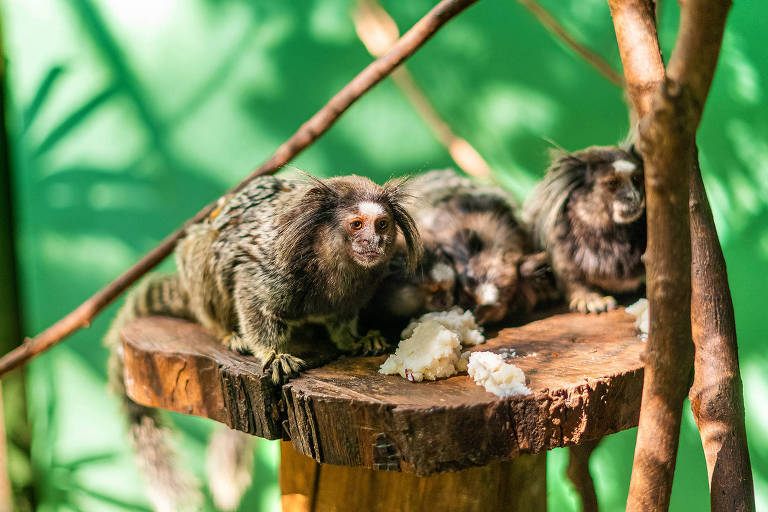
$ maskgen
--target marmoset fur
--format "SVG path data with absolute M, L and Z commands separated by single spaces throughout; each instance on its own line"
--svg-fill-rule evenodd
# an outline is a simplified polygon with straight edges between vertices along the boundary
M 532 246 L 526 232 L 516 218 L 514 202 L 504 190 L 496 186 L 480 184 L 449 169 L 431 171 L 414 179 L 410 185 L 417 199 L 410 210 L 427 245 L 435 245 L 450 259 L 457 276 L 457 301 L 460 306 L 471 309 L 480 323 L 499 322 L 515 309 L 529 309 L 532 287 L 525 291 L 520 274 L 520 268 Z
M 572 310 L 598 313 L 616 308 L 616 300 L 608 294 L 634 292 L 644 283 L 645 271 L 641 258 L 646 248 L 646 226 L 643 163 L 633 149 L 595 146 L 569 154 L 557 153 L 546 175 L 525 202 L 523 216 L 538 247 L 547 251 L 557 280 Z
M 387 346 L 382 334 L 372 331 L 362 336 L 357 331 L 358 311 L 368 302 L 386 272 L 399 232 L 403 240 L 403 265 L 407 271 L 416 268 L 422 244 L 413 221 L 403 204 L 406 194 L 399 179 L 380 186 L 363 177 L 349 176 L 293 183 L 274 177 L 260 177 L 222 204 L 205 222 L 190 227 L 175 251 L 178 274 L 148 277 L 130 294 L 105 339 L 112 350 L 110 375 L 114 389 L 123 397 L 130 422 L 131 437 L 150 486 L 151 499 L 158 510 L 176 510 L 190 502 L 190 479 L 176 469 L 154 411 L 134 403 L 125 395 L 119 335 L 120 328 L 132 318 L 154 314 L 169 315 L 197 321 L 233 349 L 257 355 L 276 384 L 298 374 L 306 363 L 291 352 L 292 331 L 306 324 L 324 324 L 331 341 L 345 353 L 377 354 Z
M 450 260 L 439 248 L 426 243 L 415 272 L 408 271 L 405 251 L 401 249 L 397 250 L 391 260 L 387 274 L 371 300 L 361 313 L 361 321 L 364 326 L 398 335 L 411 319 L 428 312 L 448 310 L 455 304 L 456 275 Z

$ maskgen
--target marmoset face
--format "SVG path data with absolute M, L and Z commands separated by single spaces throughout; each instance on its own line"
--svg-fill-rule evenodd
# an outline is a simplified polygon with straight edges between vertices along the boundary
M 350 256 L 353 261 L 363 267 L 372 267 L 389 259 L 394 246 L 397 230 L 393 217 L 383 204 L 370 201 L 363 201 L 343 211 L 340 219 L 341 227 L 345 234 L 346 246 Z
M 598 164 L 593 171 L 594 186 L 593 193 L 597 193 L 602 199 L 607 211 L 611 212 L 612 220 L 618 224 L 629 224 L 640 218 L 645 209 L 645 194 L 643 169 L 641 165 L 632 159 L 627 158 Z

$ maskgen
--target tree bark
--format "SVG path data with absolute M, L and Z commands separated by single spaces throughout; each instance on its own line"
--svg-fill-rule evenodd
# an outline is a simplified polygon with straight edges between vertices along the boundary
M 707 460 L 712 510 L 754 510 L 754 492 L 744 424 L 744 413 L 733 309 L 724 260 L 701 177 L 695 145 L 695 135 L 715 70 L 730 1 L 681 0 L 681 16 L 678 40 L 665 75 L 655 35 L 654 5 L 649 2 L 609 0 L 632 100 L 641 119 L 648 114 L 655 87 L 666 77 L 665 89 L 672 92 L 688 127 L 679 133 L 666 135 L 690 140 L 682 150 L 690 160 L 688 168 L 690 215 L 691 265 L 691 312 L 692 334 L 695 350 L 695 378 L 689 395 Z M 637 484 L 630 496 L 630 503 L 641 504 L 637 499 L 644 493 Z M 639 27 L 639 34 L 629 35 L 632 26 Z M 646 484 L 659 485 L 650 478 Z M 638 477 L 645 473 L 639 469 Z
M 580 498 L 582 506 L 581 508 L 582 512 L 598 512 L 598 502 L 593 480 L 589 470 L 589 462 L 591 454 L 601 440 L 595 440 L 593 441 L 586 441 L 578 445 L 569 447 L 569 463 L 566 472 Z
M 697 162 L 690 176 L 691 199 L 690 204 L 692 253 L 692 330 L 695 347 L 695 378 L 689 394 L 692 409 L 701 437 L 709 477 L 711 510 L 716 511 L 751 511 L 755 510 L 753 481 L 745 427 L 745 417 L 742 384 L 740 375 L 734 313 L 728 282 L 725 262 Z
M 178 240 L 184 236 L 187 226 L 202 221 L 213 211 L 217 204 L 243 188 L 256 177 L 275 173 L 292 159 L 322 136 L 355 101 L 381 81 L 432 37 L 444 24 L 478 0 L 442 0 L 410 29 L 393 47 L 390 51 L 370 64 L 343 88 L 324 106 L 298 129 L 286 142 L 281 145 L 269 159 L 218 201 L 207 206 L 200 211 L 181 228 L 168 236 L 154 249 L 110 284 L 88 299 L 73 311 L 34 338 L 26 340 L 24 344 L 0 358 L 0 378 L 4 375 L 83 328 L 89 326 L 92 319 L 143 275 L 158 264 L 173 251 Z

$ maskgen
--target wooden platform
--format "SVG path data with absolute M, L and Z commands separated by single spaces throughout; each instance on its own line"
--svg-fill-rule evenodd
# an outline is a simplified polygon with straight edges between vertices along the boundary
M 602 315 L 558 314 L 518 327 L 503 329 L 477 349 L 517 355 L 513 362 L 524 371 L 532 394 L 501 399 L 479 387 L 465 374 L 434 382 L 412 383 L 398 376 L 383 376 L 376 371 L 386 357 L 341 358 L 309 371 L 281 388 L 270 383 L 256 359 L 228 351 L 196 324 L 169 318 L 153 317 L 135 320 L 123 330 L 127 390 L 133 399 L 142 404 L 211 418 L 239 430 L 270 439 L 289 438 L 297 451 L 325 463 L 409 472 L 421 475 L 476 466 L 598 438 L 637 424 L 642 386 L 642 343 L 636 335 L 632 317 L 621 310 Z M 324 347 L 307 342 L 302 348 L 307 359 L 319 363 Z

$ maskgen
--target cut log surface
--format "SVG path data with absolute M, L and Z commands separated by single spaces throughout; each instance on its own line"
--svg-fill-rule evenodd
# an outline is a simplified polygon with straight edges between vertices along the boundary
M 132 399 L 142 404 L 211 418 L 239 430 L 270 439 L 289 438 L 297 451 L 324 463 L 411 472 L 423 476 L 447 470 L 456 470 L 599 438 L 637 425 L 642 387 L 641 354 L 645 345 L 637 338 L 632 317 L 622 310 L 600 315 L 558 314 L 520 326 L 489 333 L 488 343 L 475 347 L 471 351 L 489 350 L 503 354 L 524 371 L 531 394 L 500 398 L 486 391 L 465 374 L 432 382 L 412 383 L 400 377 L 377 373 L 386 356 L 349 358 L 343 357 L 308 371 L 281 388 L 271 384 L 257 359 L 228 351 L 199 326 L 181 320 L 157 317 L 137 319 L 123 330 L 126 386 Z M 298 352 L 315 365 L 334 356 L 323 345 L 305 343 Z

